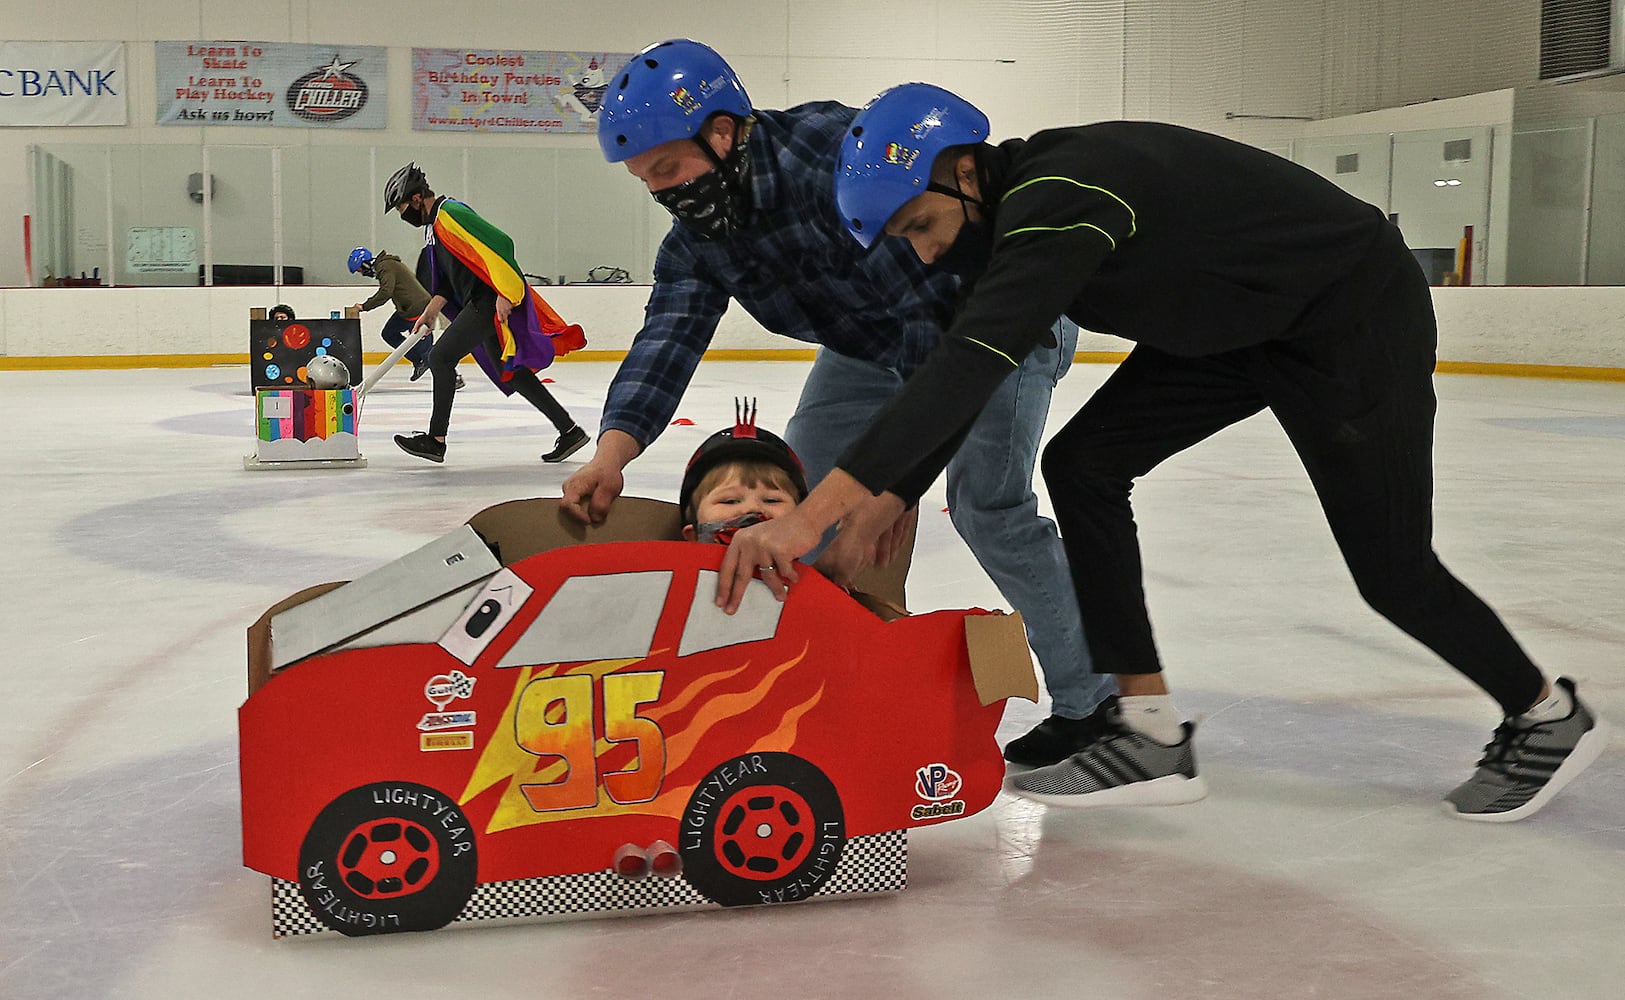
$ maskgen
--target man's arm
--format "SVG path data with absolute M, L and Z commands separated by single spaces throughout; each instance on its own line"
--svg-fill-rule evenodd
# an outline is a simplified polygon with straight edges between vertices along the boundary
M 444 295 L 434 295 L 413 326 L 413 333 L 420 329 L 426 329 L 432 333 L 435 323 L 448 300 Z
M 376 308 L 392 298 L 392 288 L 385 288 L 386 275 L 381 272 L 379 276 L 379 289 L 371 296 L 359 305 L 360 310 L 364 312 Z
M 622 470 L 668 426 L 730 300 L 726 291 L 698 274 L 684 255 L 663 246 L 655 267 L 655 285 L 646 308 L 645 322 L 613 379 L 607 395 L 595 457 L 565 481 L 560 506 L 582 523 L 600 524 L 625 486 Z

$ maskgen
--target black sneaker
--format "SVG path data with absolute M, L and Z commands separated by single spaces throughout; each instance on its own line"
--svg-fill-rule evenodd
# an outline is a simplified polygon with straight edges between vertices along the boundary
M 1608 739 L 1607 725 L 1579 700 L 1573 681 L 1565 677 L 1555 682 L 1571 696 L 1572 710 L 1563 718 L 1530 725 L 1509 717 L 1496 729 L 1474 774 L 1445 798 L 1444 809 L 1462 819 L 1486 822 L 1511 822 L 1531 816 L 1600 755 Z
M 443 463 L 447 445 L 424 432 L 412 435 L 394 435 L 394 441 L 401 449 L 411 455 L 437 463 Z
M 1194 723 L 1182 723 L 1182 741 L 1168 746 L 1123 725 L 1113 713 L 1107 734 L 1086 749 L 1055 764 L 1006 777 L 1005 788 L 1017 796 L 1051 805 L 1074 808 L 1107 805 L 1174 805 L 1197 801 L 1206 796 L 1205 782 L 1197 773 L 1193 744 Z
M 1117 696 L 1110 696 L 1088 716 L 1082 719 L 1073 719 L 1053 714 L 1026 734 L 1011 741 L 1004 749 L 1004 759 L 1010 763 L 1030 767 L 1040 767 L 1054 764 L 1082 750 L 1100 738 L 1106 731 L 1105 721 L 1117 704 Z
M 543 461 L 549 463 L 559 462 L 573 454 L 588 443 L 589 437 L 580 426 L 576 425 L 561 434 L 556 442 L 555 448 L 541 457 Z
M 465 382 L 463 376 L 458 372 L 454 377 L 454 391 L 465 388 Z

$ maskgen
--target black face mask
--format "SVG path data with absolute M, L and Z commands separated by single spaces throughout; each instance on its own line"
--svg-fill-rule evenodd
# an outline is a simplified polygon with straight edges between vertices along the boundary
M 716 167 L 685 183 L 652 193 L 653 198 L 670 212 L 674 218 L 700 239 L 712 240 L 726 237 L 747 225 L 751 216 L 750 166 L 748 144 L 749 128 L 743 127 L 736 133 L 736 143 L 725 157 L 719 159 L 703 137 L 696 135 L 694 139 Z
M 994 233 L 990 220 L 993 213 L 991 205 L 970 198 L 957 188 L 950 188 L 932 181 L 926 190 L 948 195 L 959 200 L 964 214 L 964 220 L 954 242 L 932 263 L 965 280 L 974 280 L 986 270 L 991 261 Z M 965 205 L 975 204 L 981 212 L 982 220 L 972 220 Z
M 991 225 L 984 221 L 972 221 L 967 217 L 955 239 L 948 249 L 934 261 L 935 265 L 962 279 L 973 280 L 985 272 L 991 261 L 994 235 Z
M 400 217 L 402 221 L 413 227 L 421 227 L 427 224 L 424 212 L 420 208 L 414 207 L 406 207 L 400 213 Z

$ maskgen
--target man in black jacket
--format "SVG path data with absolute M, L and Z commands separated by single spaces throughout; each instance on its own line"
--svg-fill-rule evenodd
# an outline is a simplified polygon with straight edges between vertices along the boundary
M 885 235 L 907 238 L 922 260 L 949 266 L 975 287 L 935 351 L 805 502 L 784 518 L 739 533 L 725 565 L 720 600 L 731 606 L 755 566 L 786 567 L 850 506 L 884 490 L 910 501 L 932 479 L 991 390 L 1042 338 L 1057 315 L 1137 342 L 1130 356 L 1046 447 L 1041 465 L 1074 577 L 1074 588 L 1096 669 L 1115 674 L 1121 697 L 1113 731 L 1068 760 L 1008 779 L 1015 793 L 1059 805 L 1185 802 L 1204 795 L 1192 748 L 1193 725 L 1180 722 L 1164 682 L 1144 600 L 1140 555 L 1130 501 L 1132 482 L 1172 455 L 1267 407 L 1276 416 L 1303 462 L 1359 592 L 1372 607 L 1483 688 L 1505 715 L 1474 775 L 1445 799 L 1446 810 L 1467 820 L 1508 821 L 1531 815 L 1599 754 L 1608 737 L 1566 677 L 1549 684 L 1491 609 L 1443 567 L 1432 547 L 1432 447 L 1436 330 L 1429 287 L 1396 228 L 1378 211 L 1305 168 L 1244 144 L 1170 125 L 1121 121 L 1051 131 L 989 147 L 982 112 L 941 88 L 911 83 L 882 94 L 852 122 L 838 170 L 835 195 L 849 230 L 865 245 Z

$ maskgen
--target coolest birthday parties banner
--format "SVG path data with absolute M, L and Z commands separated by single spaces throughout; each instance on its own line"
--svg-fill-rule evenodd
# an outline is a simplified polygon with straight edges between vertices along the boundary
M 606 90 L 606 77 L 629 60 L 630 54 L 472 49 L 417 48 L 413 49 L 413 128 L 419 130 L 580 133 L 596 131 L 596 118 Z
M 229 41 L 156 42 L 157 124 L 259 126 L 381 129 L 386 127 L 386 48 L 373 46 L 348 46 Z

